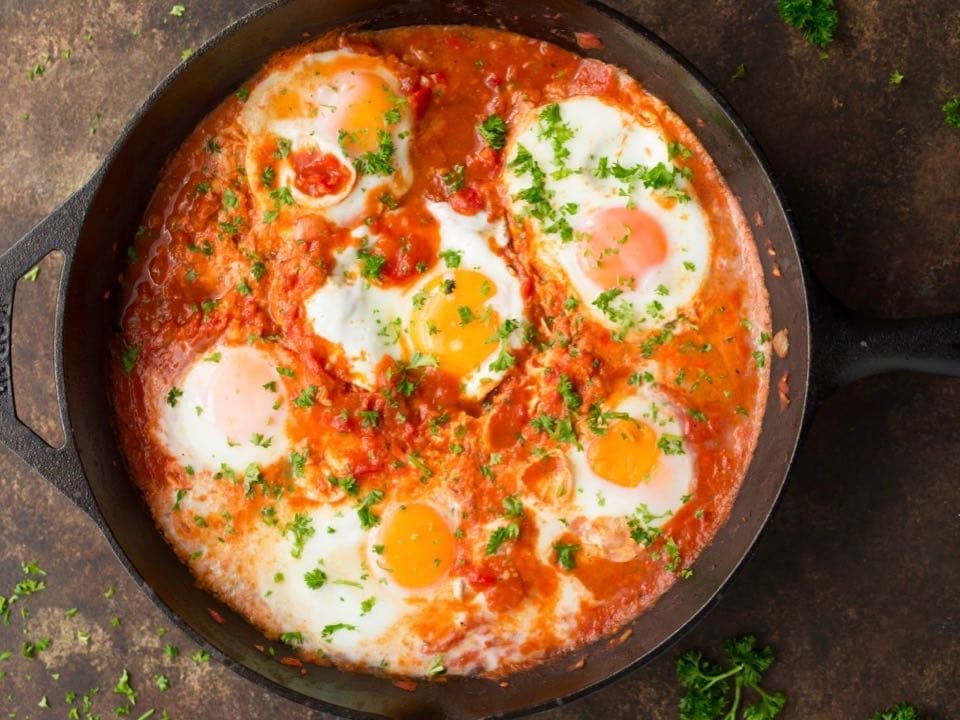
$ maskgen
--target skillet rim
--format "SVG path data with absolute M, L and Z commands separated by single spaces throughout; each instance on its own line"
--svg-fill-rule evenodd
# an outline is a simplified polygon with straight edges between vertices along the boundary
M 772 498 L 756 521 L 757 529 L 746 544 L 746 548 L 696 612 L 690 614 L 657 644 L 622 667 L 573 691 L 536 704 L 490 716 L 508 718 L 521 717 L 563 705 L 609 685 L 653 660 L 693 628 L 714 606 L 753 552 L 779 503 L 791 469 L 809 412 L 811 360 L 811 313 L 810 278 L 799 251 L 796 229 L 782 191 L 757 141 L 726 100 L 706 77 L 673 47 L 633 18 L 596 0 L 571 0 L 607 17 L 649 43 L 673 62 L 710 96 L 740 136 L 752 154 L 750 171 L 769 182 L 777 214 L 782 215 L 787 237 L 798 264 L 802 294 L 792 300 L 803 316 L 791 324 L 800 323 L 806 342 L 799 349 L 804 357 L 802 383 L 792 382 L 791 404 L 800 408 L 793 439 L 780 440 L 786 451 L 775 479 L 777 486 Z M 136 568 L 100 511 L 98 500 L 79 460 L 79 449 L 71 430 L 67 440 L 78 454 L 78 463 L 95 505 L 94 518 L 120 562 L 145 594 L 178 627 L 222 664 L 246 679 L 300 705 L 350 718 L 379 718 L 383 715 L 333 704 L 299 692 L 260 673 L 220 650 L 161 599 Z M 76 195 L 86 195 L 86 202 L 79 228 L 81 234 L 104 178 L 142 120 L 164 97 L 169 89 L 196 60 L 242 28 L 297 0 L 273 0 L 225 26 L 201 44 L 190 59 L 177 65 L 150 93 L 132 115 L 97 169 Z M 765 414 L 751 464 L 767 434 L 762 431 L 767 419 Z M 62 364 L 64 341 L 62 336 L 57 339 Z M 769 401 L 774 388 L 768 388 L 766 414 L 771 412 Z M 70 266 L 63 269 L 67 276 L 72 274 L 72 252 Z M 763 286 L 768 288 L 768 278 L 763 278 Z M 734 520 L 728 517 L 724 525 Z

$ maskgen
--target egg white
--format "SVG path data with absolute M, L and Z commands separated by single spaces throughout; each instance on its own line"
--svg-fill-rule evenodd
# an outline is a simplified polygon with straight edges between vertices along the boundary
M 411 343 L 408 336 L 414 296 L 435 279 L 453 273 L 442 260 L 407 287 L 381 287 L 365 280 L 359 275 L 357 248 L 351 247 L 338 254 L 334 268 L 324 284 L 305 301 L 307 317 L 315 333 L 336 346 L 350 367 L 352 382 L 368 389 L 376 387 L 376 367 L 387 356 L 400 360 Z M 429 202 L 426 207 L 439 223 L 440 252 L 453 251 L 460 254 L 460 269 L 476 270 L 486 276 L 496 287 L 496 292 L 487 300 L 487 305 L 498 313 L 501 320 L 512 319 L 521 322 L 526 318 L 519 281 L 493 249 L 505 247 L 507 241 L 506 226 L 501 220 L 489 220 L 482 214 L 468 216 L 457 213 L 447 203 Z M 490 370 L 490 361 L 502 345 L 513 349 L 522 344 L 522 334 L 518 330 L 502 343 L 490 343 L 490 355 L 479 367 L 462 378 L 462 392 L 466 397 L 481 398 L 505 376 L 506 370 Z M 376 237 L 364 237 L 365 242 L 375 246 Z
M 349 172 L 349 180 L 340 192 L 317 197 L 300 192 L 293 183 L 294 171 L 290 162 L 276 157 L 272 162 L 276 175 L 273 188 L 289 187 L 296 207 L 300 210 L 320 213 L 338 225 L 351 226 L 360 220 L 370 193 L 388 191 L 397 196 L 402 195 L 411 184 L 413 176 L 409 156 L 412 122 L 412 114 L 402 97 L 398 79 L 382 61 L 372 61 L 370 56 L 343 50 L 334 50 L 304 56 L 287 68 L 274 71 L 261 80 L 251 92 L 239 117 L 248 135 L 245 170 L 251 179 L 250 186 L 260 212 L 267 213 L 277 208 L 276 201 L 258 179 L 264 170 L 256 152 L 263 142 L 283 137 L 291 142 L 291 152 L 311 148 L 336 156 Z M 353 155 L 347 152 L 339 140 L 338 129 L 330 124 L 339 102 L 337 79 L 349 78 L 349 70 L 311 71 L 311 67 L 329 65 L 332 61 L 348 67 L 352 64 L 363 71 L 374 73 L 397 99 L 398 122 L 389 128 L 394 149 L 392 160 L 394 171 L 390 176 L 359 173 Z M 306 111 L 302 117 L 276 117 L 270 106 L 271 100 L 278 94 L 290 92 L 293 87 L 304 99 Z
M 240 472 L 252 462 L 265 467 L 286 454 L 290 445 L 285 429 L 287 414 L 284 390 L 272 359 L 264 351 L 248 346 L 231 346 L 221 344 L 196 357 L 172 388 L 155 399 L 160 420 L 158 431 L 160 443 L 175 457 L 195 470 L 221 471 L 223 465 Z M 272 392 L 263 386 L 272 382 L 276 382 L 276 391 Z M 255 433 L 263 437 L 257 444 L 252 441 Z
M 566 242 L 549 229 L 552 223 L 529 217 L 534 255 L 539 261 L 563 274 L 595 320 L 612 328 L 616 324 L 593 302 L 612 287 L 600 285 L 585 273 L 577 256 L 585 252 L 581 238 L 590 217 L 602 209 L 634 207 L 657 219 L 666 236 L 667 252 L 664 261 L 636 280 L 634 289 L 622 287 L 616 303 L 628 302 L 632 307 L 636 327 L 651 327 L 674 315 L 692 301 L 709 271 L 712 237 L 707 220 L 692 185 L 684 178 L 677 178 L 677 188 L 688 195 L 690 200 L 665 207 L 657 199 L 657 192 L 638 183 L 631 189 L 613 176 L 597 177 L 597 169 L 603 157 L 609 165 L 654 167 L 659 163 L 672 168 L 667 138 L 662 128 L 643 125 L 623 109 L 595 97 L 581 96 L 558 102 L 562 121 L 568 125 L 572 135 L 563 145 L 569 153 L 562 168 L 556 163 L 554 149 L 549 137 L 543 133 L 539 117 L 543 107 L 531 111 L 521 120 L 507 150 L 503 180 L 513 216 L 521 218 L 529 215 L 529 204 L 520 196 L 531 184 L 530 174 L 521 174 L 513 163 L 521 146 L 526 149 L 545 174 L 544 185 L 551 204 L 572 227 L 573 240 Z

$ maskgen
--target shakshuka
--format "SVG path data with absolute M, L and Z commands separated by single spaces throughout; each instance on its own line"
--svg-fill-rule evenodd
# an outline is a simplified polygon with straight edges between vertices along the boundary
M 169 161 L 130 248 L 122 281 L 120 330 L 110 359 L 117 426 L 129 467 L 164 535 L 202 585 L 306 660 L 357 670 L 416 677 L 443 674 L 505 675 L 620 630 L 675 582 L 696 582 L 690 565 L 727 517 L 756 443 L 768 385 L 770 322 L 757 251 L 738 204 L 688 125 L 618 68 L 520 35 L 471 27 L 411 27 L 367 33 L 333 33 L 281 53 L 209 115 Z

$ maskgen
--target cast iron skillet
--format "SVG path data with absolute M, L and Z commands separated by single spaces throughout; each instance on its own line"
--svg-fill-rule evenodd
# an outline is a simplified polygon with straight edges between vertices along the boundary
M 229 667 L 256 683 L 307 706 L 354 718 L 450 718 L 513 717 L 561 704 L 609 682 L 649 661 L 705 612 L 746 557 L 775 506 L 793 458 L 814 384 L 823 392 L 869 373 L 905 369 L 960 374 L 960 317 L 896 323 L 864 320 L 822 303 L 815 313 L 790 220 L 756 145 L 726 104 L 676 52 L 631 20 L 599 4 L 569 0 L 468 0 L 454 4 L 417 0 L 388 4 L 378 0 L 277 1 L 224 30 L 160 85 L 132 119 L 100 169 L 88 183 L 0 258 L 0 439 L 93 518 L 142 590 L 176 623 Z M 116 277 L 164 161 L 209 111 L 252 75 L 273 52 L 333 27 L 381 28 L 406 25 L 463 23 L 500 28 L 547 40 L 577 52 L 573 31 L 594 31 L 605 47 L 584 53 L 623 67 L 669 105 L 695 130 L 752 220 L 770 296 L 774 330 L 789 330 L 790 354 L 773 360 L 771 386 L 759 444 L 729 520 L 695 563 L 693 579 L 677 584 L 631 625 L 632 635 L 619 645 L 605 641 L 509 678 L 508 688 L 480 678 L 451 678 L 445 683 L 421 683 L 416 693 L 401 692 L 386 679 L 311 667 L 307 677 L 254 650 L 264 637 L 245 621 L 198 587 L 162 538 L 124 467 L 111 426 L 105 348 L 114 329 Z M 52 249 L 65 255 L 55 319 L 55 383 L 66 440 L 58 449 L 49 446 L 15 417 L 10 359 L 11 310 L 17 279 Z M 790 403 L 782 410 L 777 381 L 788 377 Z M 811 366 L 811 320 L 816 338 L 816 362 Z M 206 609 L 216 609 L 227 623 L 216 624 Z M 589 658 L 580 670 L 570 668 L 582 656 Z

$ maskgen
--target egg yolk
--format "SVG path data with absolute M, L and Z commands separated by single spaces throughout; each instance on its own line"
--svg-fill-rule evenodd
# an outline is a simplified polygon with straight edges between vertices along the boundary
M 455 553 L 453 534 L 444 519 L 436 509 L 429 505 L 416 503 L 399 506 L 386 521 L 380 538 L 383 548 L 382 556 L 393 580 L 403 588 L 416 589 L 430 586 L 446 575 L 453 562 Z
M 482 273 L 469 270 L 456 270 L 436 277 L 423 287 L 423 295 L 414 300 L 415 308 L 411 316 L 411 337 L 414 347 L 421 352 L 436 356 L 441 369 L 458 377 L 462 377 L 477 368 L 499 345 L 490 341 L 500 325 L 500 315 L 486 304 L 496 292 L 496 285 Z
M 616 207 L 599 211 L 589 218 L 582 229 L 586 236 L 584 251 L 577 255 L 581 266 L 586 275 L 603 287 L 632 286 L 650 270 L 663 262 L 667 252 L 666 236 L 661 224 L 649 214 L 641 210 L 622 207 Z
M 635 487 L 647 478 L 656 465 L 660 452 L 657 445 L 658 440 L 656 431 L 645 423 L 632 420 L 618 420 L 608 428 L 605 434 L 595 439 L 587 448 L 587 461 L 592 470 L 603 479 L 624 487 Z
M 266 434 L 277 426 L 277 412 L 272 408 L 277 396 L 271 393 L 253 394 L 249 388 L 260 388 L 263 384 L 278 379 L 275 370 L 257 351 L 246 348 L 235 348 L 221 353 L 218 362 L 204 362 L 200 367 L 207 371 L 199 398 L 200 406 L 207 421 L 233 442 L 247 442 L 255 433 Z
M 343 145 L 354 152 L 376 151 L 379 144 L 378 131 L 388 130 L 387 113 L 402 104 L 402 100 L 395 96 L 382 77 L 371 71 L 350 71 L 339 74 L 333 78 L 332 84 L 336 89 L 335 109 L 329 121 L 335 127 Z

